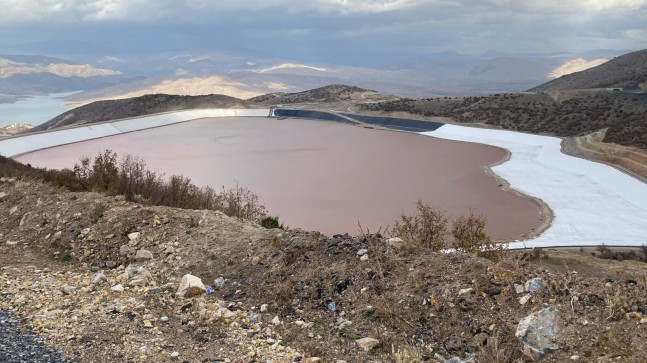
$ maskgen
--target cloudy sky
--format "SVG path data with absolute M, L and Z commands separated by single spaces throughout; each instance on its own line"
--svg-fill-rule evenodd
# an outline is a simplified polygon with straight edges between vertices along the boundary
M 584 52 L 599 49 L 632 50 L 647 48 L 647 0 L 316 0 L 0 0 L 0 54 L 21 52 L 54 55 L 115 55 L 162 52 L 179 52 L 196 53 L 210 51 L 260 58 L 279 58 L 322 63 L 363 64 L 396 62 L 401 59 L 448 51 L 476 54 L 491 50 L 512 53 Z

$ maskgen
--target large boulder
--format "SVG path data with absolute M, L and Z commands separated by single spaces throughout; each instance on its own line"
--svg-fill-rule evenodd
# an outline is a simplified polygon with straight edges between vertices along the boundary
M 189 298 L 196 296 L 202 295 L 206 292 L 206 288 L 199 277 L 194 276 L 186 273 L 183 277 L 179 286 L 176 294 L 179 296 Z
M 524 354 L 534 361 L 540 360 L 547 354 L 551 353 L 560 348 L 553 342 L 558 330 L 557 323 L 557 308 L 554 306 L 550 306 L 527 316 L 520 321 L 517 327 L 516 336 L 520 338 L 523 344 L 522 350 Z

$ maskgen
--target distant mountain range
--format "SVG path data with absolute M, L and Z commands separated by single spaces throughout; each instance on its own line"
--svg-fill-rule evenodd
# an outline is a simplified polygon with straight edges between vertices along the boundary
M 42 56 L 12 55 L 0 55 L 0 95 L 6 100 L 10 100 L 37 95 L 103 88 L 132 80 L 125 76 L 121 72 L 107 69 L 99 69 L 87 64 L 80 64 L 56 58 Z
M 244 99 L 269 93 L 286 92 L 294 93 L 333 84 L 345 84 L 374 90 L 386 95 L 416 98 L 475 95 L 521 91 L 546 82 L 555 77 L 597 65 L 619 54 L 612 51 L 601 51 L 594 54 L 508 54 L 495 52 L 479 55 L 467 55 L 451 52 L 433 54 L 400 60 L 397 64 L 384 64 L 379 68 L 326 64 L 304 64 L 293 60 L 273 59 L 254 59 L 217 53 L 193 54 L 158 54 L 139 56 L 108 56 L 79 58 L 73 61 L 43 56 L 22 55 L 0 56 L 0 72 L 11 77 L 0 78 L 0 100 L 13 97 L 76 90 L 85 90 L 66 99 L 71 103 L 80 105 L 99 100 L 128 98 L 157 93 L 184 95 L 222 94 Z
M 632 52 L 615 58 L 598 66 L 574 73 L 569 74 L 534 88 L 529 90 L 535 92 L 546 91 L 558 91 L 580 89 L 609 88 L 622 88 L 647 90 L 647 50 L 639 50 L 641 51 Z

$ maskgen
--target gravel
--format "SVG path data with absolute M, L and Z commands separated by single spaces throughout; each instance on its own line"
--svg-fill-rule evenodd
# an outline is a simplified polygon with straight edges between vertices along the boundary
M 0 362 L 13 363 L 70 363 L 73 361 L 65 359 L 61 353 L 50 347 L 46 346 L 41 338 L 28 328 L 24 327 L 19 317 L 12 313 L 5 310 L 0 310 Z

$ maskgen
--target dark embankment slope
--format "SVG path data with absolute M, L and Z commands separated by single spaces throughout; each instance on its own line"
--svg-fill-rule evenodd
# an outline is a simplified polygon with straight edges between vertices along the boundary
M 205 108 L 245 108 L 255 106 L 252 102 L 222 95 L 183 96 L 160 94 L 152 94 L 139 97 L 117 100 L 98 101 L 73 109 L 29 130 L 28 132 L 43 131 L 66 126 L 89 124 L 111 120 L 133 117 L 164 112 Z

